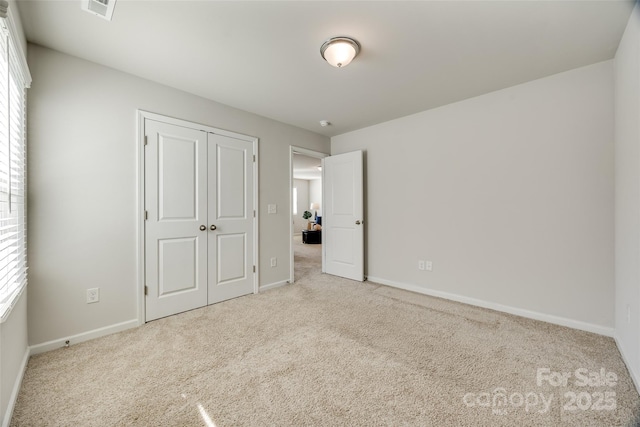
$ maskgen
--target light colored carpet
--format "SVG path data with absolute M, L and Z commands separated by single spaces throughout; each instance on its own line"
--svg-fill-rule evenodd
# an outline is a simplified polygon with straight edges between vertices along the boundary
M 11 426 L 270 426 L 339 425 L 508 426 L 635 426 L 640 402 L 613 339 L 368 283 L 358 283 L 320 274 L 319 246 L 297 244 L 297 283 L 152 322 L 142 327 L 36 356 L 30 359 Z M 584 368 L 595 378 L 602 368 L 617 375 L 616 385 L 580 385 L 574 371 Z M 535 378 L 540 367 L 556 373 L 572 373 L 565 386 L 552 387 L 546 379 L 539 387 Z M 545 412 L 541 395 L 550 403 Z

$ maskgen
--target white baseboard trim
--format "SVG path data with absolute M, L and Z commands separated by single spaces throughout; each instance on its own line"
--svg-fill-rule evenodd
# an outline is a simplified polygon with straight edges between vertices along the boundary
M 633 381 L 637 391 L 640 393 L 640 379 L 639 372 L 635 370 L 635 366 L 627 356 L 626 351 L 623 345 L 616 332 L 614 335 L 614 339 L 623 360 L 628 370 Z
M 26 370 L 29 358 L 31 354 L 29 346 L 27 347 L 20 368 L 19 373 L 15 381 L 11 394 L 9 398 L 8 404 L 2 423 L 2 427 L 9 427 L 13 413 L 18 396 Z
M 286 285 L 290 282 L 286 280 L 282 281 L 276 282 L 269 284 L 263 285 L 259 287 L 259 291 L 261 292 L 279 287 Z
M 139 323 L 138 319 L 132 320 L 100 328 L 75 335 L 58 339 L 35 345 L 30 347 L 31 351 L 31 355 L 34 355 L 64 347 L 66 341 L 68 340 L 71 345 L 90 340 L 122 331 L 133 328 L 138 327 Z
M 418 293 L 476 306 L 541 321 L 610 337 L 614 337 L 614 328 L 610 328 L 567 318 L 547 314 L 514 307 L 455 294 L 421 287 L 416 285 L 403 283 L 398 282 L 376 277 L 368 276 L 369 281 Z

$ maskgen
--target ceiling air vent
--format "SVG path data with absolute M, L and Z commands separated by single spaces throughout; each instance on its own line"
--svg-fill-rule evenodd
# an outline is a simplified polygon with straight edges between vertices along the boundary
M 116 0 L 81 0 L 82 9 L 90 13 L 105 19 L 111 21 L 113 13 Z

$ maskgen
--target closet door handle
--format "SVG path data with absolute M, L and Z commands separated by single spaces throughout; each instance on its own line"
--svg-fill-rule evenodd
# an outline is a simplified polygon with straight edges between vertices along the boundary
M 215 231 L 217 229 L 216 225 L 211 225 L 210 227 L 211 231 Z
M 202 231 L 205 231 L 206 230 L 206 226 L 205 225 L 202 225 L 198 228 Z

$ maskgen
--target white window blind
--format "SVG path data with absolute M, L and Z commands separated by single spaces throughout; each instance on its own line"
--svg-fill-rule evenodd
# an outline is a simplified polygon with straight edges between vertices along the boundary
M 25 136 L 26 118 L 26 86 L 22 71 L 22 64 L 11 39 L 11 33 L 3 24 L 0 28 L 0 319 L 4 320 L 18 297 L 26 285 L 27 280 L 26 271 L 27 267 L 26 256 L 26 140 Z

